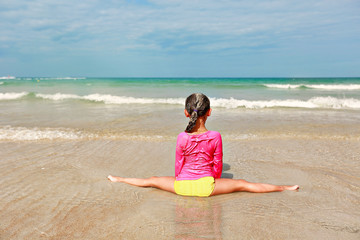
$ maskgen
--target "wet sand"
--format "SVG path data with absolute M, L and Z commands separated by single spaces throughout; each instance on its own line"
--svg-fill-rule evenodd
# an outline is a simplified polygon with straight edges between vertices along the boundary
M 287 191 L 279 193 L 258 194 L 250 193 L 235 193 L 207 198 L 184 197 L 152 188 L 139 188 L 119 183 L 111 183 L 105 178 L 110 174 L 128 177 L 170 176 L 174 174 L 174 155 L 177 134 L 187 125 L 181 107 L 171 108 L 166 106 L 152 111 L 141 108 L 110 108 L 96 114 L 91 111 L 83 113 L 81 121 L 72 121 L 72 112 L 48 114 L 47 109 L 41 122 L 37 122 L 39 113 L 21 113 L 24 119 L 10 112 L 1 120 L 3 125 L 9 124 L 22 134 L 16 127 L 26 127 L 30 132 L 38 134 L 41 127 L 55 129 L 57 135 L 64 133 L 57 130 L 60 125 L 67 135 L 69 129 L 80 130 L 83 137 L 70 139 L 60 138 L 52 139 L 22 140 L 22 138 L 0 140 L 0 239 L 227 239 L 360 239 L 360 123 L 358 112 L 335 111 L 249 110 L 230 111 L 216 108 L 207 124 L 208 128 L 222 133 L 224 149 L 224 165 L 223 178 L 239 178 L 254 182 L 263 182 L 275 184 L 299 184 L 301 189 L 297 192 Z M 74 113 L 80 115 L 75 106 Z
M 173 164 L 175 138 L 156 141 L 138 140 L 41 141 L 19 142 L 0 142 L 1 175 L 0 228 L 1 239 L 203 239 L 360 239 L 360 207 L 359 200 L 360 186 L 359 149 L 360 143 L 358 139 L 305 139 L 301 137 L 274 137 L 250 139 L 231 140 L 224 134 L 224 160 L 225 164 L 223 177 L 234 178 L 243 178 L 249 181 L 279 184 L 299 184 L 302 188 L 297 192 L 287 192 L 263 194 L 236 193 L 206 198 L 183 197 L 151 188 L 138 188 L 119 183 L 111 183 L 105 179 L 108 174 L 137 177 L 144 177 L 173 175 L 174 163 Z

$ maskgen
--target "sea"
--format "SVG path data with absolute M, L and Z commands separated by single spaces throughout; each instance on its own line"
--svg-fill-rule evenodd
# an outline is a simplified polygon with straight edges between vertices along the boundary
M 29 77 L 15 78 L 3 77 L 0 81 L 0 140 L 25 141 L 29 140 L 50 139 L 108 138 L 129 137 L 147 137 L 138 132 L 145 132 L 152 136 L 160 137 L 164 135 L 176 133 L 168 130 L 171 126 L 171 119 L 179 120 L 178 114 L 184 106 L 185 98 L 192 93 L 199 92 L 206 94 L 210 99 L 214 114 L 217 118 L 221 114 L 224 122 L 229 118 L 236 118 L 247 113 L 251 116 L 277 118 L 293 117 L 306 120 L 310 118 L 315 121 L 330 120 L 329 116 L 334 117 L 333 121 L 360 121 L 360 78 L 75 78 Z M 134 121 L 137 117 L 141 118 L 145 125 L 140 124 L 137 130 Z M 158 131 L 160 124 L 166 125 L 164 134 Z M 147 116 L 156 120 L 147 122 L 142 119 Z M 150 131 L 153 125 L 154 131 Z
M 0 239 L 221 239 L 360 239 L 360 78 L 148 78 L 2 77 L 0 84 Z M 177 135 L 186 128 L 188 121 L 184 114 L 185 98 L 195 92 L 205 93 L 210 99 L 212 111 L 206 122 L 207 129 L 220 132 L 223 140 L 223 172 L 221 177 L 282 185 L 299 185 L 301 190 L 262 194 L 241 192 L 202 198 L 180 196 L 154 188 L 140 188 L 107 180 L 107 175 L 144 178 L 155 176 L 174 176 L 174 162 Z

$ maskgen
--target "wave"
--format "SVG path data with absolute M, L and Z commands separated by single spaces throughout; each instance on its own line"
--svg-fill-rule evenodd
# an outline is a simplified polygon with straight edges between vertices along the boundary
M 17 78 L 13 76 L 2 76 L 4 77 L 0 77 L 0 79 L 8 80 L 15 79 Z
M 360 100 L 351 98 L 349 99 L 340 99 L 332 97 L 315 97 L 305 101 L 292 99 L 282 100 L 255 101 L 243 100 L 238 100 L 233 98 L 227 99 L 212 99 L 212 106 L 218 107 L 231 108 L 240 108 L 240 107 L 252 109 L 269 108 L 279 107 L 294 108 L 313 108 L 336 109 L 360 109 Z
M 0 141 L 24 142 L 25 141 L 72 141 L 107 140 L 114 141 L 121 140 L 144 141 L 149 141 L 153 142 L 174 140 L 174 135 L 142 135 L 125 133 L 110 132 L 106 131 L 98 132 L 84 131 L 68 128 L 40 128 L 36 127 L 32 128 L 20 127 L 14 127 L 7 125 L 9 126 L 0 126 Z M 322 135 L 314 134 L 280 133 L 257 133 L 237 134 L 233 134 L 223 134 L 223 138 L 229 141 L 241 141 L 261 139 L 287 138 L 316 139 L 353 140 L 360 141 L 360 136 L 334 135 L 320 134 Z
M 67 94 L 58 93 L 54 94 L 36 94 L 34 95 L 38 98 L 51 100 L 58 101 L 70 99 L 82 99 L 82 97 L 77 95 L 71 94 Z
M 307 108 L 314 109 L 312 108 L 329 109 L 360 109 L 360 100 L 352 98 L 319 97 L 314 97 L 308 100 L 289 99 L 283 100 L 279 100 L 275 99 L 271 100 L 254 101 L 248 100 L 243 100 L 232 98 L 210 98 L 212 107 L 227 108 L 227 109 L 242 108 L 254 109 L 271 108 Z M 0 100 L 15 100 L 27 97 L 55 101 L 78 100 L 88 101 L 92 102 L 117 105 L 130 104 L 159 104 L 180 105 L 184 105 L 185 101 L 185 98 L 141 98 L 121 96 L 117 96 L 106 94 L 93 94 L 82 96 L 71 94 L 55 93 L 57 94 L 45 94 L 23 92 L 19 93 L 0 93 Z
M 285 84 L 264 84 L 265 87 L 272 88 L 287 89 L 292 89 L 299 88 L 304 85 Z
M 338 109 L 360 109 L 360 100 L 351 98 L 345 99 L 347 98 L 342 99 L 331 97 L 315 97 L 305 101 L 292 99 L 282 100 L 251 101 L 249 100 L 240 100 L 232 98 L 228 99 L 220 98 L 210 98 L 212 107 L 230 108 L 247 108 L 251 109 L 268 108 L 280 107 L 297 108 L 315 108 Z M 106 104 L 160 104 L 183 105 L 186 99 L 182 98 L 139 98 L 119 96 L 96 94 L 81 96 L 69 94 L 62 94 L 58 93 L 52 95 L 36 94 L 37 97 L 53 100 L 79 99 L 97 102 L 102 102 Z
M 58 93 L 54 94 L 36 94 L 35 97 L 46 99 L 58 101 L 59 100 L 66 100 L 75 99 L 86 100 L 96 102 L 102 102 L 106 104 L 184 104 L 185 99 L 181 98 L 140 98 L 121 96 L 117 96 L 105 94 L 92 94 L 84 96 L 80 96 L 71 94 L 65 94 Z
M 28 92 L 22 92 L 20 93 L 0 93 L 0 100 L 14 100 L 19 99 L 29 94 Z
M 25 78 L 19 78 L 17 79 L 24 80 L 84 80 L 88 78 L 84 77 L 27 77 Z
M 47 140 L 56 141 L 69 140 L 73 141 L 82 140 L 96 140 L 100 139 L 107 140 L 125 140 L 148 141 L 162 141 L 165 139 L 169 139 L 169 137 L 159 135 L 132 135 L 119 133 L 99 132 L 90 132 L 67 128 L 39 128 L 13 127 L 8 125 L 0 127 L 0 141 L 42 141 Z M 172 139 L 173 136 L 170 137 Z
M 92 134 L 87 134 L 80 131 L 76 131 L 72 129 L 58 129 L 46 128 L 44 129 L 34 128 L 16 127 L 6 126 L 0 128 L 0 140 L 22 141 L 43 140 L 78 140 L 91 138 L 96 137 Z
M 360 84 L 335 84 L 331 85 L 327 84 L 265 84 L 263 85 L 269 88 L 288 89 L 293 89 L 306 88 L 310 89 L 327 90 L 360 90 Z

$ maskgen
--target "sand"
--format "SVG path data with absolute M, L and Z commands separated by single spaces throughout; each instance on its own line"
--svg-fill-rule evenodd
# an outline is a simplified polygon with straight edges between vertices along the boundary
M 108 174 L 137 177 L 163 176 L 173 174 L 173 141 L 148 142 L 144 141 L 72 141 L 11 143 L 1 142 L 1 199 L 0 203 L 1 239 L 206 239 L 359 239 L 360 234 L 359 173 L 359 141 L 291 139 L 263 139 L 232 142 L 224 149 L 226 158 L 223 177 L 241 178 L 257 182 L 267 182 L 275 184 L 299 184 L 302 188 L 297 192 L 287 192 L 263 194 L 236 193 L 206 198 L 183 197 L 151 188 L 138 188 L 119 183 L 111 183 L 105 179 Z M 130 157 L 123 158 L 124 154 Z
M 347 117 L 342 118 L 341 113 L 336 117 L 326 112 L 312 118 L 312 112 L 302 119 L 295 115 L 273 114 L 277 111 L 254 114 L 250 111 L 223 118 L 225 110 L 220 114 L 215 113 L 208 127 L 222 132 L 224 147 L 224 168 L 223 177 L 245 179 L 249 181 L 277 184 L 300 184 L 300 191 L 261 194 L 247 193 L 234 193 L 206 198 L 184 197 L 152 188 L 139 188 L 119 183 L 111 183 L 105 178 L 110 174 L 128 177 L 170 176 L 174 174 L 174 152 L 177 127 L 184 120 L 182 114 L 175 115 L 180 118 L 165 126 L 155 123 L 168 112 L 131 119 L 132 125 L 123 131 L 123 122 L 102 123 L 98 130 L 88 126 L 88 131 L 103 132 L 103 136 L 91 138 L 23 141 L 0 140 L 0 239 L 197 239 L 360 239 L 360 124 L 356 117 L 352 120 Z M 117 137 L 106 137 L 113 134 L 120 131 Z M 138 128 L 137 137 L 131 137 Z

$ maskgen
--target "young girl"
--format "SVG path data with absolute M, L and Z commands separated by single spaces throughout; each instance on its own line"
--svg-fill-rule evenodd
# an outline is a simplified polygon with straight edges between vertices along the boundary
M 253 183 L 238 179 L 227 179 L 221 178 L 222 168 L 222 159 L 223 155 L 222 150 L 222 141 L 220 133 L 213 131 L 209 131 L 205 126 L 206 120 L 211 114 L 210 101 L 206 95 L 197 93 L 191 95 L 186 99 L 184 112 L 186 117 L 191 118 L 185 131 L 179 134 L 177 139 L 175 165 L 175 177 L 152 177 L 147 179 L 118 177 L 109 175 L 108 179 L 113 182 L 121 182 L 141 187 L 153 187 L 181 195 L 206 197 L 214 195 L 243 191 L 259 193 L 273 192 L 287 190 L 296 190 L 300 187 L 296 185 L 289 186 L 285 185 L 275 185 L 260 183 Z

